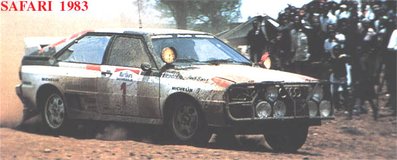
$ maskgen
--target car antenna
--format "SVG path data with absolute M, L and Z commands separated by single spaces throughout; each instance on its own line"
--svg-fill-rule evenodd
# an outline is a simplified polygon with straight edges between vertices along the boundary
M 139 28 L 142 28 L 142 24 L 141 15 L 141 0 L 136 1 L 138 2 L 138 9 L 139 23 Z

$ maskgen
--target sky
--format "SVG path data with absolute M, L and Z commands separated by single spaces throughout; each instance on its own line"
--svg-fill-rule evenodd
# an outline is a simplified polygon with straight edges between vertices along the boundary
M 251 15 L 251 17 L 262 14 L 266 14 L 272 17 L 273 18 L 277 18 L 279 12 L 288 6 L 288 4 L 292 5 L 296 7 L 300 7 L 305 4 L 309 3 L 312 0 L 242 0 L 241 8 L 240 9 L 242 17 L 239 21 L 246 21 Z
M 277 18 L 278 13 L 285 8 L 290 4 L 294 6 L 299 7 L 311 1 L 312 0 L 241 0 L 241 6 L 240 11 L 242 16 L 239 21 L 242 22 L 247 21 L 248 17 L 252 17 L 261 14 L 265 14 L 269 15 L 274 18 Z M 90 9 L 92 9 L 91 13 L 103 18 L 111 18 L 115 16 L 124 16 L 131 17 L 131 19 L 136 20 L 138 19 L 138 11 L 135 1 L 137 0 L 118 0 L 116 4 L 112 4 L 112 8 L 109 8 L 109 1 L 96 0 L 94 1 L 90 1 Z M 160 14 L 159 12 L 153 9 L 149 8 L 145 8 L 144 11 L 145 13 L 141 14 L 142 21 L 148 23 L 161 21 Z M 142 0 L 146 3 L 153 3 L 153 0 Z
M 53 0 L 53 12 L 1 12 L 2 16 L 14 17 L 16 18 L 21 15 L 29 15 L 35 19 L 48 19 L 48 21 L 56 21 L 55 18 L 60 19 L 73 19 L 74 17 L 77 21 L 81 18 L 75 18 L 76 17 L 80 17 L 88 19 L 78 23 L 85 24 L 94 23 L 90 21 L 107 21 L 115 24 L 112 26 L 129 27 L 137 27 L 139 20 L 137 2 L 139 0 L 118 0 L 113 2 L 106 0 L 87 0 L 89 8 L 87 11 L 83 12 L 72 11 L 66 12 L 61 12 L 59 3 L 64 0 Z M 248 21 L 248 17 L 253 17 L 260 14 L 267 14 L 274 18 L 277 18 L 278 13 L 290 4 L 299 7 L 311 1 L 312 0 L 241 0 L 241 18 L 237 21 L 242 22 Z M 144 27 L 150 26 L 151 27 L 155 26 L 166 27 L 172 19 L 161 17 L 161 13 L 149 4 L 154 4 L 155 0 L 140 0 L 146 4 L 141 13 L 141 19 Z

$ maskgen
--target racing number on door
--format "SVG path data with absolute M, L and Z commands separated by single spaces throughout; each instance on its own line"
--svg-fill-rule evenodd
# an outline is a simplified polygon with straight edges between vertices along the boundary
M 126 106 L 126 91 L 127 87 L 126 82 L 123 82 L 121 85 L 120 90 L 122 90 L 122 100 L 123 106 Z

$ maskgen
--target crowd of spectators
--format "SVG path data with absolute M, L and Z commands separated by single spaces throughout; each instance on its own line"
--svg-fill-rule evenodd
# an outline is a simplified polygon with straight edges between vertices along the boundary
M 387 104 L 395 116 L 396 112 L 396 60 L 397 52 L 394 44 L 389 44 L 397 37 L 392 35 L 393 31 L 397 34 L 396 28 L 397 20 L 397 0 L 342 0 L 338 3 L 331 0 L 315 0 L 298 8 L 294 6 L 289 6 L 279 13 L 277 20 L 279 24 L 272 28 L 267 27 L 266 17 L 258 16 L 254 23 L 254 29 L 249 32 L 247 39 L 250 45 L 250 56 L 252 61 L 258 62 L 263 53 L 270 53 L 273 68 L 293 72 L 309 75 L 321 79 L 329 80 L 334 84 L 330 88 L 333 94 L 333 102 L 338 109 L 347 111 L 350 117 L 355 113 L 366 113 L 367 109 L 363 106 L 367 100 L 371 106 L 374 118 L 378 118 L 377 86 L 381 92 L 384 83 L 390 98 Z

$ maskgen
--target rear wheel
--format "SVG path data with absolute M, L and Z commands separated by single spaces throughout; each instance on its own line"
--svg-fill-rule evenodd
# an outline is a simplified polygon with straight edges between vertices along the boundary
M 210 136 L 206 122 L 202 113 L 198 108 L 196 104 L 188 100 L 185 100 L 178 103 L 174 103 L 174 107 L 172 109 L 171 115 L 168 126 L 173 137 L 180 142 L 184 143 L 188 143 L 202 145 L 207 144 Z
M 53 133 L 53 132 L 57 132 L 61 130 L 65 125 L 66 119 L 66 114 L 65 110 L 66 106 L 65 102 L 63 98 L 59 93 L 55 92 L 54 92 L 52 93 L 51 93 L 45 98 L 44 105 L 42 108 L 43 126 L 44 124 L 45 129 Z
M 277 152 L 295 152 L 300 148 L 302 147 L 306 140 L 308 132 L 308 126 L 304 126 L 298 127 L 299 126 L 295 127 L 291 127 L 279 133 L 277 133 L 265 134 L 265 138 L 267 142 L 272 149 Z

